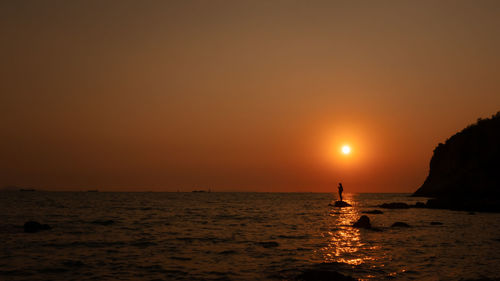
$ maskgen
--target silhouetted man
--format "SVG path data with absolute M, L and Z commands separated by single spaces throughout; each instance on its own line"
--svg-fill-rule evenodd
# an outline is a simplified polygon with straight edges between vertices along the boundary
M 340 196 L 340 201 L 343 201 L 342 194 L 343 190 L 342 183 L 339 183 L 338 188 L 339 198 Z

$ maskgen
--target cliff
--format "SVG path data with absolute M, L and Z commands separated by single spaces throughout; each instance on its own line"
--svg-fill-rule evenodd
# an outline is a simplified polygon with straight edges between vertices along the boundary
M 498 113 L 487 119 L 479 119 L 477 123 L 469 126 L 451 137 L 443 144 L 441 143 L 436 147 L 430 162 L 430 168 L 428 176 L 424 183 L 413 195 L 418 196 L 435 197 L 439 199 L 443 199 L 460 198 L 461 204 L 467 201 L 477 201 L 477 199 L 493 199 L 496 201 L 500 196 L 500 111 Z

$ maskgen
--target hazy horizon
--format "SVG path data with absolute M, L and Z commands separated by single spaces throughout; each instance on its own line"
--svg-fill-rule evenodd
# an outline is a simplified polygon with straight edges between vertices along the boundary
M 37 188 L 33 186 L 3 186 L 5 187 L 0 187 L 0 191 L 19 191 L 19 189 L 32 189 L 36 192 L 92 192 L 96 191 L 105 193 L 106 192 L 114 193 L 113 192 L 121 193 L 120 192 L 128 193 L 126 192 L 139 193 L 149 193 L 153 192 L 158 193 L 191 193 L 194 191 L 201 191 L 207 193 L 307 193 L 330 194 L 338 194 L 338 191 L 333 189 L 330 191 L 299 191 L 301 190 L 293 191 L 265 191 L 243 190 L 234 189 L 232 190 L 219 190 L 196 188 L 189 188 L 185 190 L 154 190 L 126 189 L 122 190 L 118 189 L 110 190 L 102 189 L 104 190 L 96 189 L 63 189 Z M 411 194 L 414 192 L 347 192 L 344 194 Z
M 500 1 L 456 1 L 452 2 L 416 1 L 359 2 L 355 1 L 123 1 L 1 1 L 0 6 L 1 65 L 0 70 L 0 187 L 9 185 L 58 190 L 187 191 L 210 188 L 216 191 L 313 192 L 335 192 L 337 183 L 342 181 L 346 192 L 413 192 L 424 182 L 433 150 L 436 145 L 480 118 L 486 118 L 500 110 L 500 77 L 497 69 L 500 64 Z M 353 150 L 344 156 L 339 149 L 347 143 Z

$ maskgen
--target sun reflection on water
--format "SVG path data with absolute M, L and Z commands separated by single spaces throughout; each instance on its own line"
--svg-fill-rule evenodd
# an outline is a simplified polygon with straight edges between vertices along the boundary
M 360 213 L 352 194 L 345 194 L 345 201 L 354 207 L 337 208 L 329 215 L 335 218 L 332 222 L 331 230 L 324 235 L 329 238 L 326 246 L 321 249 L 323 262 L 335 262 L 344 263 L 352 265 L 359 265 L 369 260 L 373 260 L 375 258 L 369 256 L 361 250 L 366 247 L 366 246 L 361 237 L 361 230 L 350 225 L 360 217 Z

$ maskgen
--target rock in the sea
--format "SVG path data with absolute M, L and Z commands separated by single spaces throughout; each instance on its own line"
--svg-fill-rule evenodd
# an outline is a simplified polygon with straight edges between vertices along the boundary
M 500 162 L 500 112 L 499 112 L 487 119 L 478 119 L 477 123 L 469 126 L 452 136 L 443 143 L 438 144 L 433 153 L 430 163 L 429 174 L 420 188 L 413 195 L 438 198 L 427 203 L 427 208 L 433 208 L 472 211 L 500 212 Z
M 105 225 L 105 226 L 114 224 L 115 222 L 112 220 L 96 220 L 91 222 L 92 224 Z
M 443 223 L 441 222 L 432 222 L 429 224 L 434 225 L 443 225 Z
M 395 223 L 390 226 L 393 227 L 409 227 L 411 226 L 406 223 L 402 222 L 395 222 Z
M 383 212 L 379 210 L 371 210 L 369 211 L 364 211 L 361 213 L 372 214 L 383 214 Z
M 371 228 L 370 218 L 365 215 L 364 215 L 360 217 L 360 218 L 357 222 L 353 224 L 353 227 L 362 228 Z
M 278 247 L 279 245 L 279 243 L 272 241 L 268 241 L 270 242 L 259 242 L 258 244 L 265 248 L 269 248 Z
M 426 205 L 427 208 L 434 209 L 446 209 L 463 211 L 467 211 L 474 212 L 472 211 L 491 212 L 500 212 L 500 200 L 492 196 L 492 198 L 479 198 L 475 197 L 467 198 L 455 197 L 445 198 L 443 197 L 439 198 L 429 199 Z
M 333 204 L 329 204 L 330 206 L 339 207 L 352 207 L 352 205 L 344 201 L 337 201 L 332 205 Z
M 79 267 L 84 266 L 84 263 L 78 260 L 67 260 L 62 262 L 63 265 L 69 267 Z
M 426 206 L 426 204 L 422 202 L 416 202 L 416 204 L 410 207 L 417 208 L 425 208 Z
M 407 209 L 411 207 L 408 204 L 399 202 L 394 202 L 392 203 L 385 203 L 381 205 L 379 205 L 380 208 L 393 209 Z
M 39 231 L 52 229 L 51 228 L 49 225 L 45 224 L 40 224 L 39 222 L 33 221 L 29 221 L 24 224 L 24 232 L 29 233 L 35 233 Z

